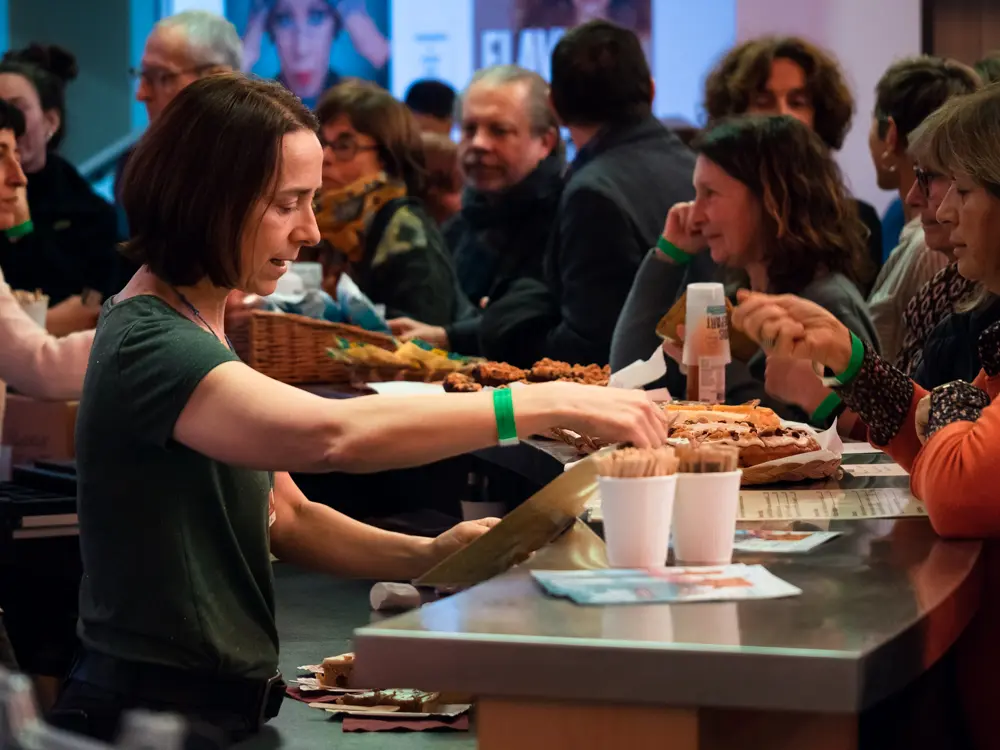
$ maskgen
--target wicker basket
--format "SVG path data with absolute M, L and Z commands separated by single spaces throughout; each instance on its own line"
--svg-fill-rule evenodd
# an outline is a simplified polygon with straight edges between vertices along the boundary
M 262 311 L 256 310 L 241 318 L 229 333 L 237 354 L 250 366 L 269 377 L 290 384 L 347 383 L 358 380 L 356 368 L 350 364 L 333 359 L 328 352 L 338 337 L 357 342 L 378 346 L 389 351 L 395 351 L 396 345 L 390 336 L 343 324 L 337 324 L 298 315 Z M 381 380 L 396 380 L 407 367 L 376 367 Z M 363 368 L 369 373 L 374 370 L 370 366 Z

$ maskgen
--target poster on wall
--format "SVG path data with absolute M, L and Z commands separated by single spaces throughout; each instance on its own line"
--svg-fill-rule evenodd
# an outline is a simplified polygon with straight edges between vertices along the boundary
M 652 19 L 651 0 L 476 0 L 474 61 L 477 68 L 500 64 L 516 64 L 537 72 L 545 79 L 549 80 L 551 52 L 567 29 L 594 19 L 608 20 L 635 32 L 643 45 L 652 70 Z
M 226 16 L 234 23 L 243 41 L 244 69 L 262 77 L 278 79 L 312 108 L 320 95 L 342 78 L 355 77 L 370 80 L 384 86 L 388 86 L 390 49 L 388 15 L 389 0 L 226 0 Z
M 493 65 L 514 63 L 535 71 L 549 80 L 551 52 L 567 29 L 592 19 L 609 20 L 632 30 L 639 36 L 652 67 L 653 0 L 433 0 L 393 0 L 391 4 L 393 61 L 392 92 L 401 97 L 413 81 L 424 77 L 445 81 L 457 89 L 463 88 L 476 69 Z

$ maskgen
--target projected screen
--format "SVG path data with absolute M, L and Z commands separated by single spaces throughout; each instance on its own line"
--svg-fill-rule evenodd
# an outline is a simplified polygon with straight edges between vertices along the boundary
M 262 77 L 278 79 L 310 106 L 314 106 L 320 94 L 344 77 L 360 77 L 388 87 L 391 46 L 389 39 L 389 0 L 226 0 L 226 14 L 243 38 L 245 68 Z

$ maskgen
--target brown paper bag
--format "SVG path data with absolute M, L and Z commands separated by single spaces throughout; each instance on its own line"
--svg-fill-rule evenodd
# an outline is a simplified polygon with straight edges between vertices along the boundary
M 747 362 L 759 351 L 759 346 L 741 331 L 734 328 L 732 322 L 733 305 L 727 297 L 726 302 L 727 319 L 732 357 L 738 361 Z M 677 332 L 677 326 L 685 324 L 686 314 L 686 291 L 661 319 L 656 328 L 656 333 L 662 338 L 680 342 L 680 338 Z

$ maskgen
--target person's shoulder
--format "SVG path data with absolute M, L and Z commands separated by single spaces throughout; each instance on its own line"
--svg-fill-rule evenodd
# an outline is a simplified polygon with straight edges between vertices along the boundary
M 866 225 L 874 222 L 880 222 L 881 220 L 875 208 L 869 203 L 857 198 L 852 198 L 855 204 L 860 218 Z
M 393 209 L 391 215 L 386 222 L 384 230 L 378 240 L 375 255 L 372 262 L 374 268 L 391 258 L 429 247 L 435 238 L 440 236 L 438 231 L 424 211 L 415 203 L 409 201 L 401 203 Z
M 867 303 L 856 284 L 841 272 L 822 274 L 816 278 L 801 291 L 800 296 L 824 307 L 831 310 L 838 310 L 851 309 L 862 311 L 867 318 Z
M 90 213 L 102 214 L 114 218 L 115 210 L 112 204 L 99 195 L 74 165 L 58 154 L 49 154 L 47 158 L 52 164 L 52 168 L 58 176 L 59 189 L 62 194 L 61 200 L 67 209 Z
M 106 349 L 109 345 L 116 349 L 142 347 L 150 345 L 163 346 L 181 353 L 204 346 L 221 345 L 214 337 L 181 315 L 162 299 L 152 295 L 137 295 L 118 301 L 113 298 L 104 303 L 98 323 L 94 345 Z

